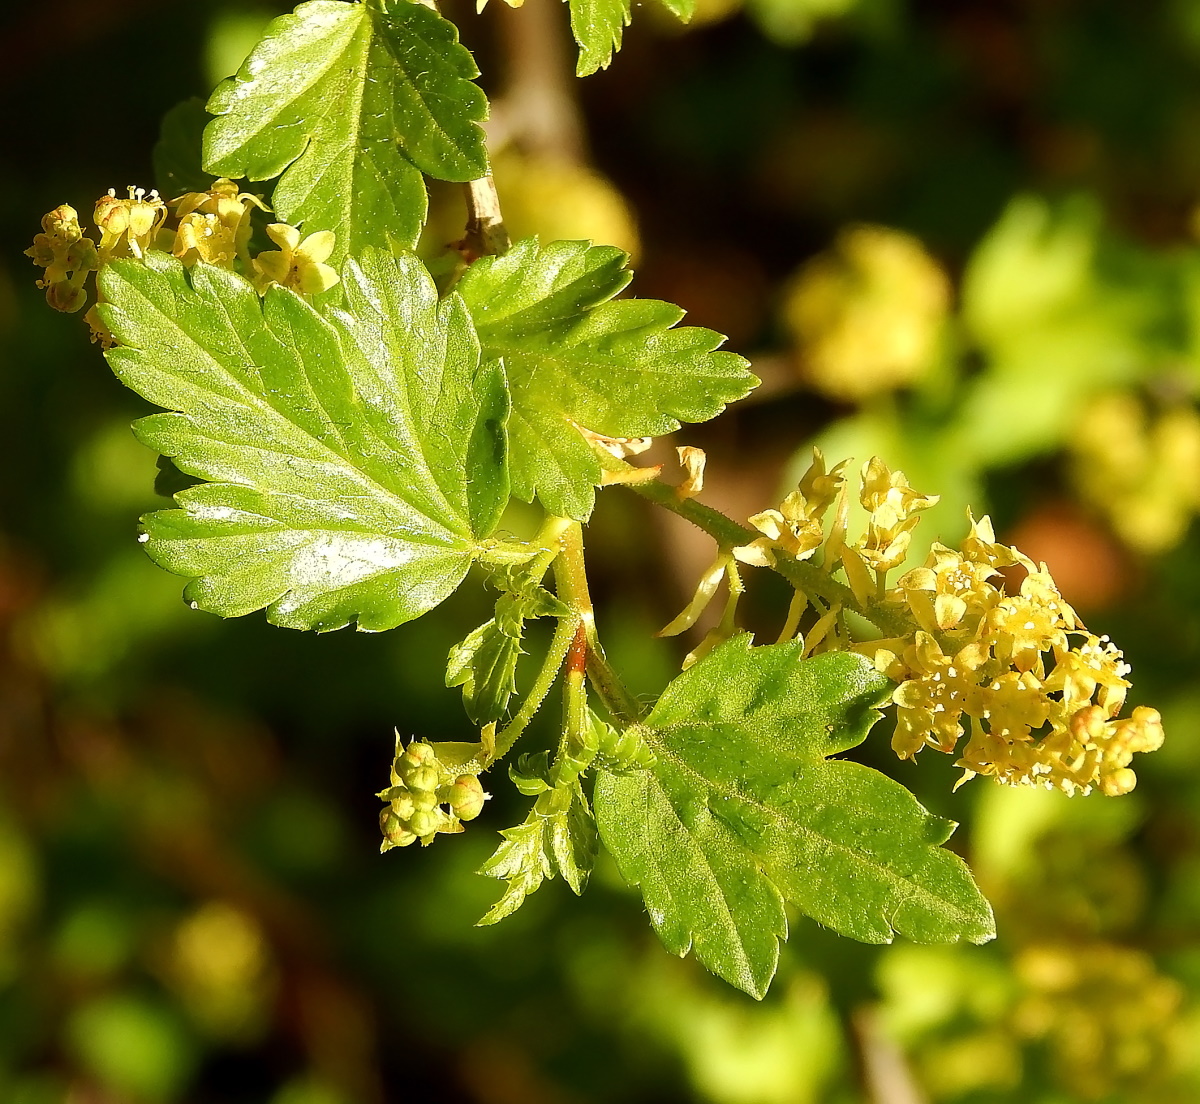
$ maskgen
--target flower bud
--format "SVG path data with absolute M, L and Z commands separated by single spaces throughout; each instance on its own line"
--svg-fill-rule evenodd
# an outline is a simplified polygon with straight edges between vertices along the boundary
M 431 765 L 422 765 L 409 768 L 407 772 L 402 772 L 410 789 L 416 792 L 432 792 L 436 790 L 441 780 L 437 768 Z
M 412 844 L 417 839 L 417 835 L 407 827 L 390 810 L 386 809 L 380 813 L 380 826 L 385 838 L 385 847 L 407 846 Z
M 451 810 L 460 820 L 467 821 L 475 819 L 480 813 L 488 796 L 484 791 L 477 777 L 473 775 L 463 775 L 458 778 L 450 788 L 448 800 Z
M 409 820 L 415 808 L 414 797 L 410 792 L 396 788 L 397 791 L 390 801 L 390 808 L 393 814 L 401 820 Z
M 58 311 L 66 313 L 75 313 L 86 304 L 87 294 L 85 289 L 77 286 L 69 281 L 64 280 L 48 283 L 46 290 L 46 299 L 49 306 Z
M 435 835 L 446 819 L 445 814 L 439 809 L 435 808 L 430 810 L 418 809 L 414 811 L 409 821 L 409 827 L 415 835 L 424 839 Z
M 436 808 L 438 804 L 438 798 L 435 790 L 417 790 L 412 792 L 410 797 L 411 805 L 414 810 L 423 810 L 427 811 Z

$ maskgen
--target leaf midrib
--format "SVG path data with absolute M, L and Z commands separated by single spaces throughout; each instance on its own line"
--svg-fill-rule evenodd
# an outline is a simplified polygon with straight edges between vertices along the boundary
M 762 811 L 781 829 L 789 829 L 825 843 L 833 850 L 848 857 L 857 865 L 866 869 L 879 871 L 893 887 L 903 886 L 915 890 L 915 894 L 923 903 L 928 902 L 940 906 L 932 911 L 943 915 L 948 906 L 964 921 L 971 918 L 960 907 L 934 894 L 908 877 L 895 873 L 889 866 L 869 860 L 845 844 L 839 842 L 802 823 L 788 820 L 783 813 L 746 794 L 735 786 L 720 784 L 706 777 L 656 738 L 656 733 L 717 728 L 717 724 L 709 722 L 690 722 L 686 724 L 657 727 L 647 726 L 647 741 L 652 744 L 656 754 L 664 756 L 686 774 L 697 780 L 708 790 L 721 796 L 734 798 Z M 736 832 L 729 830 L 739 846 L 760 868 L 762 860 Z M 819 757 L 811 764 L 820 769 L 830 762 L 827 758 Z M 853 806 L 856 811 L 872 812 L 870 806 Z M 670 798 L 661 784 L 669 805 Z

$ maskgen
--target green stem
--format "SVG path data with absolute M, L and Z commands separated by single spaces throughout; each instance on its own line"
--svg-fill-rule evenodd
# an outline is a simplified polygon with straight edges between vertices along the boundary
M 496 761 L 503 757 L 512 747 L 536 714 L 554 683 L 575 637 L 581 619 L 577 617 L 564 617 L 559 619 L 552 641 L 534 684 L 526 695 L 520 709 L 509 724 L 497 735 L 492 761 Z
M 642 709 L 625 687 L 607 660 L 597 634 L 592 603 L 586 575 L 581 525 L 573 522 L 564 532 L 562 538 L 562 555 L 554 562 L 557 595 L 580 615 L 586 635 L 587 648 L 586 663 L 587 674 L 594 688 L 613 718 L 627 724 L 636 722 L 642 716 Z

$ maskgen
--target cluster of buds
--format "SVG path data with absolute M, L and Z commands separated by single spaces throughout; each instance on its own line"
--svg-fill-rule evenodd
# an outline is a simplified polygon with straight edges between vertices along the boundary
M 224 178 L 216 180 L 208 191 L 188 193 L 166 202 L 156 192 L 130 186 L 127 197 L 118 197 L 112 189 L 97 202 L 92 218 L 101 235 L 98 243 L 85 235 L 75 210 L 65 203 L 42 218 L 43 231 L 26 252 L 46 273 L 37 285 L 46 289 L 48 303 L 58 311 L 76 312 L 86 304 L 86 277 L 117 257 L 141 258 L 152 248 L 173 254 L 189 267 L 200 262 L 238 271 L 252 281 L 261 295 L 274 283 L 308 296 L 328 290 L 340 280 L 336 272 L 326 262 L 334 250 L 335 238 L 331 231 L 319 231 L 302 238 L 298 229 L 282 222 L 269 225 L 265 231 L 278 248 L 250 256 L 251 209 L 269 210 L 258 197 L 238 190 L 236 183 Z M 92 309 L 85 317 L 93 329 L 93 338 L 108 346 L 112 340 Z M 168 225 L 173 211 L 176 225 Z
M 419 840 L 423 846 L 428 845 L 438 833 L 455 834 L 463 831 L 463 822 L 472 820 L 479 815 L 487 798 L 476 775 L 460 773 L 440 761 L 433 746 L 423 741 L 414 741 L 403 749 L 398 738 L 390 776 L 391 786 L 377 795 L 388 806 L 380 813 L 380 825 L 384 836 L 381 851 L 409 845 Z
M 1098 787 L 1109 796 L 1128 793 L 1137 782 L 1130 765 L 1134 753 L 1156 750 L 1164 740 L 1161 719 L 1156 710 L 1140 706 L 1121 719 L 1130 668 L 1109 638 L 1092 635 L 1061 596 L 1045 564 L 1036 564 L 1017 550 L 997 543 L 988 518 L 973 523 L 958 550 L 935 543 L 924 565 L 906 573 L 889 589 L 886 574 L 903 563 L 921 514 L 938 500 L 911 489 L 904 474 L 874 457 L 863 467 L 858 498 L 869 518 L 858 540 L 847 538 L 848 490 L 841 463 L 828 470 L 817 450 L 800 484 L 779 506 L 749 519 L 762 536 L 731 550 L 732 558 L 753 566 L 775 566 L 780 554 L 801 561 L 815 558 L 813 594 L 798 591 L 780 640 L 796 635 L 804 609 L 811 603 L 817 618 L 804 635 L 807 652 L 839 646 L 861 652 L 896 683 L 897 724 L 892 744 L 900 758 L 911 758 L 925 746 L 958 755 L 965 779 L 985 774 L 1005 783 L 1040 784 L 1072 794 Z M 705 577 L 690 607 L 664 633 L 692 624 L 732 565 L 728 553 Z M 854 641 L 844 615 L 849 609 L 886 628 L 886 639 Z M 840 569 L 849 588 L 818 585 Z M 827 535 L 823 519 L 836 503 Z M 1012 593 L 1008 579 L 1023 575 Z

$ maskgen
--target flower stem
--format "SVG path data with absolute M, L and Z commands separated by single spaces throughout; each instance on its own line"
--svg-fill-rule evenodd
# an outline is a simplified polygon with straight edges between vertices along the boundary
M 836 581 L 818 565 L 797 559 L 783 549 L 773 548 L 774 570 L 801 592 L 820 597 L 827 606 L 852 610 L 876 625 L 884 635 L 902 635 L 908 626 L 902 615 L 876 603 L 866 606 L 860 605 L 849 587 Z M 713 537 L 724 550 L 748 544 L 761 535 L 757 531 L 741 525 L 720 512 L 693 499 L 680 499 L 673 487 L 657 480 L 624 484 L 629 490 L 682 517 Z
M 576 616 L 560 618 L 542 666 L 520 709 L 509 724 L 496 736 L 495 749 L 491 757 L 493 763 L 506 755 L 536 714 L 553 685 L 575 638 L 582 619 Z

